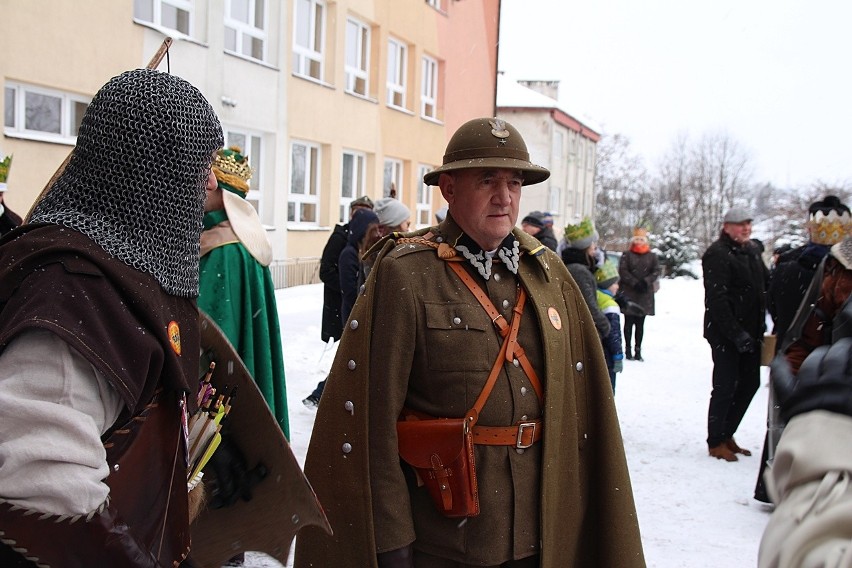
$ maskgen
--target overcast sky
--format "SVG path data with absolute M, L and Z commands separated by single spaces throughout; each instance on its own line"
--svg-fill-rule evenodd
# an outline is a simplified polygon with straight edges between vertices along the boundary
M 726 133 L 748 151 L 755 169 L 755 181 L 766 180 L 783 187 L 805 186 L 817 180 L 829 182 L 852 181 L 852 66 L 849 61 L 852 54 L 852 2 L 841 0 L 502 0 L 499 69 L 515 79 L 560 79 L 560 106 L 574 114 L 588 117 L 606 133 L 624 133 L 652 169 L 681 132 L 696 140 L 705 134 Z

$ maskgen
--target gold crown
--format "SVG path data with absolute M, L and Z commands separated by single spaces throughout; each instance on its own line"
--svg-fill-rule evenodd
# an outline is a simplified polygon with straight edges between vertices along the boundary
M 827 216 L 823 216 L 822 219 L 809 221 L 808 226 L 810 230 L 810 239 L 813 243 L 827 245 L 832 245 L 838 243 L 846 236 L 851 233 L 852 225 L 849 214 L 838 215 L 833 211 Z
M 249 189 L 248 181 L 252 178 L 253 171 L 249 164 L 248 157 L 243 155 L 241 147 L 235 146 L 231 146 L 233 147 L 220 149 L 217 153 L 213 163 L 214 172 L 218 181 L 222 182 L 243 193 L 247 193 Z

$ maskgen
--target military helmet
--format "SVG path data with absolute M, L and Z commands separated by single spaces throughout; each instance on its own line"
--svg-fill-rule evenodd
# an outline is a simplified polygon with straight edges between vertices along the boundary
M 440 174 L 456 170 L 475 168 L 494 168 L 517 169 L 523 171 L 524 177 L 523 186 L 539 183 L 547 179 L 550 173 L 547 169 L 531 163 L 526 145 L 520 133 L 509 122 L 496 118 L 478 118 L 466 122 L 454 133 L 447 146 L 442 165 L 424 176 L 424 183 L 437 187 Z

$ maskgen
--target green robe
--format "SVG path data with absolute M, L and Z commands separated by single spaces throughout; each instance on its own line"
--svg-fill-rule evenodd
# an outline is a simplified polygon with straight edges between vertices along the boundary
M 204 233 L 216 226 L 221 234 L 230 234 L 232 238 L 220 238 L 214 247 L 200 258 L 200 286 L 198 304 L 221 328 L 240 356 L 268 404 L 285 436 L 289 439 L 288 412 L 282 346 L 274 286 L 270 270 L 255 259 L 229 228 L 225 210 L 208 212 L 204 218 Z

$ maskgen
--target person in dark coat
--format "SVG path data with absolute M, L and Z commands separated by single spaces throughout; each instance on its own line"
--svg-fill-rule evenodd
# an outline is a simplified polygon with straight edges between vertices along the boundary
M 349 233 L 349 223 L 336 225 L 324 248 L 320 262 L 319 276 L 324 285 L 324 298 L 321 335 L 322 342 L 327 342 L 331 339 L 338 341 L 342 334 L 342 326 L 340 314 L 340 308 L 341 294 L 338 261 L 340 254 L 347 244 Z M 371 199 L 367 196 L 361 196 L 350 203 L 350 220 L 357 210 L 363 209 L 372 210 L 374 205 Z
M 713 385 L 708 414 L 708 446 L 710 456 L 729 461 L 737 461 L 737 453 L 748 456 L 751 452 L 738 446 L 733 437 L 760 383 L 760 348 L 765 328 L 766 301 L 765 296 L 768 271 L 751 239 L 752 215 L 742 208 L 733 208 L 725 214 L 719 238 L 709 246 L 702 258 L 705 294 L 704 336 L 710 345 L 714 364 Z
M 534 211 L 522 219 L 521 226 L 523 231 L 539 240 L 543 244 L 555 252 L 557 248 L 557 241 L 554 235 L 552 225 L 552 217 L 548 214 L 538 211 Z
M 598 234 L 591 219 L 586 217 L 578 225 L 566 225 L 564 232 L 564 238 L 559 246 L 561 258 L 579 287 L 588 307 L 600 338 L 608 337 L 611 331 L 609 322 L 598 306 L 597 297 L 597 287 L 594 272 L 597 268 L 597 246 Z
M 338 261 L 340 254 L 347 244 L 349 233 L 349 223 L 336 225 L 323 250 L 320 262 L 319 276 L 324 285 L 321 338 L 324 343 L 331 341 L 335 342 L 340 339 L 343 331 L 340 314 L 341 298 L 340 279 L 338 267 Z M 356 211 L 362 209 L 372 210 L 374 205 L 372 200 L 367 196 L 362 196 L 350 202 L 350 220 Z M 311 408 L 316 408 L 325 384 L 324 380 L 319 382 L 313 392 L 303 400 L 303 404 Z
M 767 306 L 773 322 L 773 333 L 776 337 L 776 352 L 786 345 L 786 335 L 819 264 L 829 253 L 831 246 L 841 241 L 852 226 L 852 215 L 849 208 L 835 196 L 830 195 L 809 205 L 807 226 L 809 241 L 805 245 L 782 252 L 778 257 L 770 273 L 767 297 Z M 768 429 L 762 454 L 761 465 L 755 488 L 755 499 L 766 503 L 770 502 L 764 483 L 764 473 L 767 463 L 774 458 L 774 449 L 784 429 L 773 400 L 769 406 Z
M 349 224 L 349 233 L 347 245 L 341 253 L 338 262 L 341 293 L 341 306 L 340 315 L 343 325 L 347 321 L 358 295 L 359 281 L 364 279 L 362 269 L 361 257 L 368 248 L 378 240 L 379 217 L 372 211 L 363 209 L 355 212 Z
M 654 298 L 660 275 L 660 267 L 657 255 L 650 250 L 647 231 L 643 228 L 635 228 L 629 250 L 623 253 L 619 262 L 620 287 L 624 294 L 632 303 L 626 308 L 624 325 L 625 357 L 629 360 L 643 361 L 641 347 L 644 336 L 644 325 L 645 317 L 655 315 L 655 303 Z M 631 344 L 635 327 L 635 352 Z

